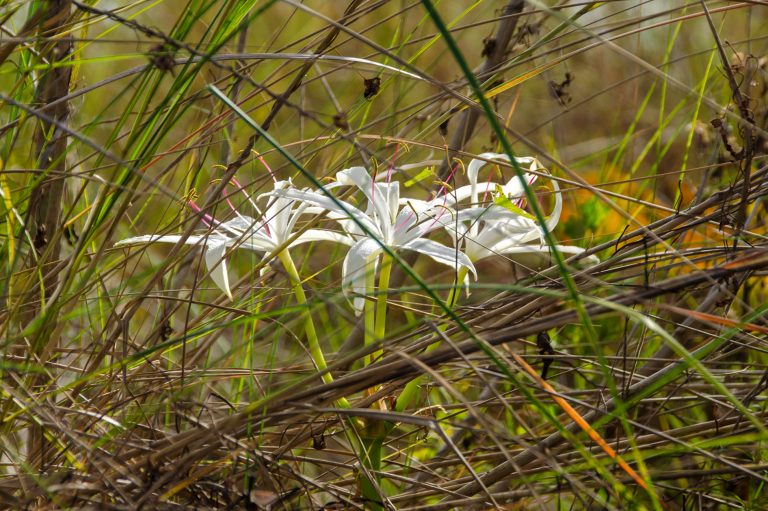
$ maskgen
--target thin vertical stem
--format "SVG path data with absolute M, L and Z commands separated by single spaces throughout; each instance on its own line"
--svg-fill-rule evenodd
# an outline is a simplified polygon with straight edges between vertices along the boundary
M 306 308 L 304 315 L 304 324 L 310 355 L 318 371 L 326 371 L 327 365 L 317 334 L 313 320 L 310 312 L 308 303 L 298 271 L 288 251 L 284 250 L 277 255 L 287 272 L 298 304 Z M 329 383 L 333 382 L 333 378 L 330 372 L 325 372 L 322 376 L 323 383 Z M 339 407 L 350 408 L 348 401 L 343 397 L 338 400 Z
M 27 210 L 29 238 L 35 255 L 28 262 L 38 273 L 40 285 L 39 301 L 29 298 L 30 303 L 39 303 L 24 320 L 31 320 L 34 315 L 44 319 L 39 325 L 31 341 L 33 354 L 40 357 L 38 361 L 42 366 L 47 363 L 47 353 L 53 353 L 59 342 L 56 330 L 58 315 L 52 307 L 51 298 L 59 282 L 61 245 L 62 233 L 62 210 L 67 172 L 67 134 L 66 127 L 70 111 L 68 102 L 63 100 L 68 94 L 71 78 L 71 64 L 72 37 L 68 35 L 66 29 L 71 13 L 71 0 L 53 0 L 46 2 L 39 2 L 29 21 L 38 23 L 39 42 L 37 46 L 41 63 L 46 63 L 50 66 L 41 70 L 35 92 L 36 107 L 46 108 L 46 115 L 51 119 L 37 123 L 33 138 L 34 152 L 37 156 L 36 168 L 45 169 L 42 179 L 34 183 Z M 35 424 L 30 429 L 28 463 L 36 471 L 43 472 L 52 455 L 52 444 L 47 437 L 45 427 Z M 46 374 L 33 374 L 31 378 L 35 395 L 50 383 Z
M 392 265 L 392 258 L 385 254 L 383 258 L 379 276 L 379 284 L 377 292 L 377 296 L 375 318 L 375 340 L 379 341 L 385 337 L 386 333 L 386 322 L 388 299 L 388 291 Z M 374 359 L 380 355 L 380 351 L 373 354 Z
M 398 413 L 407 409 L 416 399 L 423 376 L 418 376 L 407 383 L 403 390 L 396 400 L 395 409 Z M 454 307 L 457 301 L 461 291 L 464 285 L 464 281 L 469 271 L 463 267 L 458 272 L 456 285 L 451 290 L 446 302 L 450 307 Z M 429 352 L 437 348 L 440 344 L 439 340 L 426 348 L 425 352 Z
M 458 272 L 457 276 L 457 280 L 455 286 L 451 289 L 446 303 L 451 307 L 454 307 L 456 304 L 461 291 L 464 287 L 464 283 L 467 277 L 468 273 L 468 269 L 465 267 L 461 267 Z
M 365 341 L 366 346 L 382 340 L 386 334 L 387 293 L 392 265 L 392 258 L 385 254 L 381 265 L 378 290 L 375 289 L 376 283 L 376 259 L 371 260 L 365 265 L 366 277 L 366 296 L 372 296 L 376 290 L 378 294 L 375 301 L 366 299 L 364 307 Z M 387 431 L 383 423 L 376 419 L 368 419 L 363 434 L 363 449 L 361 457 L 367 469 L 377 473 L 381 467 L 381 451 Z M 366 501 L 366 509 L 379 510 L 383 509 L 377 488 L 381 479 L 376 473 L 371 480 L 363 475 L 360 483 L 361 491 Z M 366 357 L 366 365 L 370 364 L 380 355 L 381 351 L 377 351 Z M 367 390 L 368 395 L 375 393 L 375 387 Z M 383 410 L 384 404 L 379 401 L 379 405 Z
M 376 303 L 366 298 L 364 305 L 364 340 L 365 346 L 369 346 L 375 342 L 376 332 Z M 375 258 L 366 263 L 364 270 L 366 274 L 366 297 L 373 294 L 375 287 L 375 267 L 376 269 Z M 373 354 L 366 356 L 365 364 L 368 365 L 373 361 Z

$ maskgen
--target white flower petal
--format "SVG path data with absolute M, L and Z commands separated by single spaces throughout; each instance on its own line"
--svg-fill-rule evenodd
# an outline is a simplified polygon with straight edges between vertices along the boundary
M 373 185 L 373 181 L 365 167 L 353 167 L 337 172 L 336 177 L 338 183 L 347 186 L 355 186 L 361 190 L 368 200 L 371 203 L 375 202 L 375 198 Z
M 157 242 L 164 243 L 170 243 L 174 244 L 178 243 L 182 240 L 182 236 L 178 235 L 144 235 L 121 240 L 114 244 L 115 247 L 131 245 L 148 244 Z M 184 240 L 184 244 L 188 244 L 192 245 L 203 244 L 213 239 L 226 239 L 213 235 L 209 236 L 191 235 Z
M 559 221 L 562 211 L 562 194 L 560 190 L 558 182 L 556 180 L 552 180 L 555 196 L 555 204 L 552 212 L 546 220 L 545 222 L 548 231 L 552 231 Z
M 382 184 L 376 184 L 376 188 L 386 195 L 386 203 L 389 216 L 388 219 L 390 225 L 394 224 L 396 218 L 398 214 L 400 194 L 399 189 L 400 182 L 394 181 L 393 182 Z
M 518 176 L 513 176 L 502 188 L 504 195 L 511 200 L 524 197 L 525 194 L 522 182 Z M 529 187 L 537 180 L 538 176 L 534 174 L 525 173 L 523 176 Z
M 302 201 L 322 208 L 330 213 L 328 216 L 334 220 L 345 219 L 352 217 L 365 227 L 368 231 L 377 236 L 382 236 L 380 230 L 377 225 L 372 222 L 370 218 L 357 208 L 343 201 L 337 201 L 348 211 L 346 212 L 337 205 L 335 201 L 324 195 L 316 192 L 305 190 L 289 189 L 287 190 L 275 190 L 272 194 L 298 201 Z M 344 227 L 343 223 L 339 222 Z
M 290 237 L 290 228 L 291 218 L 294 206 L 294 201 L 277 195 L 273 195 L 268 199 L 267 208 L 264 217 L 265 221 L 269 227 L 271 236 L 277 244 L 280 244 Z M 290 181 L 277 181 L 274 186 L 274 191 L 292 189 Z
M 476 203 L 478 199 L 477 187 L 478 175 L 480 169 L 489 163 L 479 159 L 472 159 L 467 170 L 467 174 L 471 189 L 471 194 L 470 194 L 472 203 Z M 490 160 L 494 159 L 499 160 L 510 161 L 509 157 L 506 154 L 486 152 L 488 153 L 481 153 L 478 157 Z
M 206 266 L 214 283 L 223 291 L 224 291 L 230 300 L 234 300 L 229 285 L 226 262 L 224 257 L 228 243 L 225 241 L 218 243 L 209 243 L 205 255 Z
M 430 201 L 426 201 L 415 199 L 402 199 L 400 202 L 401 209 L 398 214 L 395 220 L 394 225 L 396 232 L 405 231 L 420 221 L 423 214 L 433 207 L 433 205 Z
M 241 248 L 258 252 L 273 252 L 279 245 L 270 238 L 261 236 L 252 236 L 241 240 L 232 240 L 231 246 L 233 245 L 237 248 Z
M 467 255 L 454 249 L 431 240 L 420 238 L 396 247 L 397 248 L 415 251 L 428 256 L 436 262 L 450 266 L 456 269 L 460 267 L 466 267 L 477 279 L 477 274 L 474 265 Z
M 368 200 L 368 209 L 374 211 L 376 215 L 374 219 L 385 241 L 390 242 L 392 234 L 393 226 L 397 213 L 399 198 L 399 182 L 383 183 L 374 183 L 366 169 L 362 167 L 353 167 L 337 172 L 337 179 L 339 183 L 353 185 L 360 189 Z
M 283 242 L 292 236 L 298 221 L 303 215 L 311 213 L 306 210 L 315 209 L 305 203 L 297 203 L 293 201 L 292 209 L 288 218 L 287 225 L 283 228 L 284 236 Z M 316 216 L 319 213 L 315 213 Z
M 434 201 L 407 200 L 402 209 L 397 216 L 394 224 L 393 243 L 404 244 L 411 240 L 425 235 L 444 226 L 446 222 L 455 222 L 455 212 L 450 208 Z
M 321 229 L 309 229 L 297 237 L 289 246 L 291 248 L 300 244 L 321 241 L 329 241 L 343 244 L 349 246 L 355 245 L 355 241 L 350 237 L 342 233 Z
M 258 223 L 256 220 L 248 216 L 238 214 L 237 217 L 228 221 L 219 223 L 217 227 L 228 231 L 238 235 L 248 231 L 255 230 Z
M 496 205 L 492 205 L 485 208 L 470 208 L 464 209 L 458 212 L 458 222 L 465 222 L 471 225 L 474 224 L 478 226 L 482 223 L 485 228 L 497 229 L 507 233 L 514 234 L 530 231 L 539 232 L 539 226 L 533 219 L 523 216 Z M 451 228 L 450 223 L 445 223 L 446 228 Z
M 375 256 L 382 252 L 382 246 L 375 240 L 370 238 L 366 238 L 359 241 L 352 246 L 348 252 L 343 264 L 342 279 L 343 290 L 346 296 L 350 290 L 356 294 L 361 296 L 354 296 L 352 303 L 353 307 L 357 315 L 362 314 L 365 299 L 363 297 L 366 293 L 366 263 L 373 258 L 379 259 Z M 374 272 L 376 265 L 374 264 Z
M 471 197 L 473 193 L 476 189 L 476 185 L 465 185 L 448 192 L 434 200 L 444 199 L 444 204 L 447 206 L 452 207 L 457 203 L 461 202 Z M 490 186 L 490 190 L 494 190 L 495 185 L 491 182 Z

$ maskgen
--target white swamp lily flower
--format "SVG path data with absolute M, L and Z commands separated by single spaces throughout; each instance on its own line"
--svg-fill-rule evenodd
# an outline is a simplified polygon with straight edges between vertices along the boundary
M 322 229 L 307 229 L 286 246 L 286 244 L 293 236 L 296 224 L 302 214 L 317 213 L 307 204 L 300 204 L 295 201 L 278 196 L 270 197 L 265 213 L 261 213 L 257 205 L 248 197 L 249 202 L 259 216 L 260 221 L 241 214 L 233 207 L 236 217 L 226 222 L 219 222 L 206 215 L 204 221 L 210 225 L 211 231 L 202 235 L 192 235 L 183 240 L 184 244 L 202 246 L 205 250 L 205 260 L 206 266 L 215 284 L 232 300 L 225 257 L 227 250 L 233 247 L 249 249 L 269 255 L 283 249 L 289 249 L 300 244 L 318 241 L 331 241 L 351 245 L 354 240 L 343 234 Z M 175 244 L 181 242 L 183 237 L 179 235 L 145 235 L 130 238 L 117 242 L 115 246 L 146 244 L 158 242 Z M 291 188 L 290 181 L 277 181 L 274 190 L 285 190 Z
M 352 303 L 357 315 L 363 311 L 366 289 L 366 271 L 375 271 L 379 255 L 384 252 L 382 245 L 394 250 L 410 250 L 426 255 L 435 261 L 458 270 L 464 268 L 476 275 L 474 266 L 468 257 L 455 249 L 425 238 L 426 234 L 445 225 L 435 219 L 445 213 L 444 209 L 436 208 L 433 202 L 413 200 L 400 201 L 399 182 L 375 183 L 364 167 L 353 167 L 337 173 L 337 181 L 328 187 L 354 186 L 360 189 L 368 200 L 366 210 L 362 211 L 349 203 L 332 199 L 320 192 L 292 189 L 275 190 L 274 195 L 310 204 L 327 210 L 328 217 L 336 220 L 355 241 L 346 256 L 343 265 L 343 288 L 346 295 L 350 290 L 355 293 Z
M 551 264 L 551 249 L 544 241 L 543 229 L 533 217 L 522 210 L 525 196 L 521 180 L 516 176 L 504 185 L 489 183 L 484 195 L 493 194 L 496 200 L 488 206 L 482 206 L 478 190 L 478 172 L 489 162 L 483 161 L 494 159 L 510 161 L 506 154 L 484 153 L 479 155 L 481 159 L 473 159 L 469 164 L 467 173 L 470 184 L 455 191 L 453 200 L 457 203 L 465 199 L 470 199 L 470 206 L 459 210 L 457 222 L 444 226 L 458 247 L 474 262 L 496 255 L 503 255 L 529 268 L 541 268 Z M 545 228 L 551 232 L 558 223 L 562 210 L 562 196 L 557 181 L 552 180 L 555 197 L 554 209 L 545 220 Z M 528 164 L 528 171 L 545 171 L 534 157 L 515 158 L 519 164 Z M 558 252 L 567 255 L 581 254 L 585 250 L 575 246 L 555 245 Z M 529 186 L 535 182 L 538 176 L 527 171 L 523 176 Z M 583 262 L 587 266 L 600 262 L 596 256 L 591 256 Z M 532 243 L 538 239 L 538 244 Z

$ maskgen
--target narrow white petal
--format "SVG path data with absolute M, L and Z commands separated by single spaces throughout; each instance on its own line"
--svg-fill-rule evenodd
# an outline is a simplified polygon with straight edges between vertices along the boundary
M 320 241 L 329 241 L 346 245 L 351 246 L 355 244 L 355 241 L 350 237 L 342 233 L 321 229 L 309 229 L 297 237 L 289 246 L 292 247 L 305 243 Z
M 477 235 L 471 237 L 469 232 L 463 239 L 464 252 L 473 262 L 477 262 L 481 260 L 495 255 L 494 250 L 499 240 L 496 232 L 490 231 L 484 229 Z
M 182 236 L 178 235 L 144 235 L 142 236 L 134 237 L 118 241 L 114 245 L 115 247 L 131 245 L 149 244 L 157 242 L 164 243 L 170 243 L 174 244 L 178 243 L 182 240 Z M 207 236 L 193 235 L 188 237 L 184 240 L 184 244 L 188 244 L 192 245 L 203 244 L 208 240 L 217 239 L 217 236 Z
M 261 230 L 257 221 L 250 217 L 238 214 L 236 218 L 228 221 L 219 223 L 216 227 L 217 229 L 225 231 L 235 236 L 240 236 L 244 234 Z
M 305 203 L 296 203 L 294 200 L 287 223 L 284 227 L 283 231 L 284 241 L 292 236 L 294 232 L 296 224 L 301 217 L 306 214 L 312 214 L 307 210 L 312 209 L 316 209 Z M 319 211 L 316 215 L 323 212 Z
M 528 218 L 511 215 L 506 218 L 499 219 L 494 221 L 488 220 L 483 223 L 484 236 L 489 243 L 495 244 L 499 241 L 504 240 L 515 241 L 518 243 L 524 243 L 541 237 L 541 230 L 536 222 Z
M 343 184 L 353 185 L 360 189 L 368 200 L 368 208 L 373 210 L 376 216 L 375 221 L 379 228 L 384 240 L 391 240 L 392 227 L 397 211 L 399 199 L 399 182 L 385 183 L 374 183 L 366 169 L 362 167 L 353 167 L 337 173 L 337 181 Z
M 357 166 L 358 167 L 353 167 L 337 172 L 336 177 L 338 183 L 348 186 L 355 186 L 361 190 L 368 200 L 371 203 L 375 202 L 373 183 L 372 179 L 365 168 Z
M 265 236 L 257 236 L 255 235 L 242 240 L 235 240 L 231 243 L 237 248 L 241 248 L 258 252 L 273 252 L 278 245 L 272 239 Z
M 252 218 L 241 215 L 236 218 L 224 223 L 220 224 L 220 227 L 234 237 L 227 237 L 219 236 L 211 241 L 216 242 L 219 238 L 230 242 L 230 246 L 258 251 L 270 251 L 276 244 L 272 237 L 267 234 L 267 229 L 264 228 L 264 224 L 257 225 L 258 222 Z
M 366 263 L 371 259 L 376 257 L 382 250 L 381 245 L 376 241 L 370 238 L 366 238 L 359 241 L 353 246 L 349 250 L 343 264 L 342 277 L 342 284 L 344 293 L 349 298 L 348 294 L 350 290 L 357 295 L 365 295 L 366 291 Z M 353 307 L 357 315 L 362 313 L 364 306 L 364 299 L 360 296 L 354 296 L 352 303 Z
M 555 196 L 555 204 L 553 210 L 545 220 L 545 225 L 548 232 L 552 232 L 558 223 L 562 212 L 562 195 L 557 181 L 552 180 L 553 184 Z M 526 243 L 538 239 L 544 244 L 544 233 L 542 228 L 539 226 L 537 232 L 532 231 L 522 238 L 521 243 Z
M 420 238 L 399 246 L 395 247 L 415 251 L 428 256 L 436 262 L 450 266 L 456 269 L 460 267 L 465 267 L 471 271 L 477 279 L 477 274 L 474 265 L 467 255 L 454 248 L 451 248 L 431 240 Z
M 452 209 L 441 206 L 437 206 L 431 201 L 427 201 L 412 199 L 401 201 L 402 208 L 395 219 L 394 224 L 393 238 L 401 243 L 408 236 L 407 234 L 412 227 L 429 223 L 433 223 L 436 217 L 445 215 L 447 217 L 451 216 Z M 442 226 L 439 223 L 432 231 Z M 425 233 L 416 233 L 415 236 L 421 236 Z
M 503 207 L 494 205 L 488 207 L 470 208 L 461 209 L 457 214 L 459 222 L 465 222 L 472 223 L 483 222 L 495 226 L 502 226 L 516 232 L 521 229 L 538 229 L 538 224 L 532 219 L 511 211 Z
M 502 188 L 506 197 L 510 199 L 522 198 L 525 194 L 522 182 L 518 176 L 513 176 Z M 535 174 L 525 173 L 522 175 L 528 186 L 532 185 L 538 178 Z
M 206 266 L 214 283 L 227 295 L 230 300 L 233 300 L 232 294 L 229 285 L 226 262 L 224 257 L 227 247 L 227 242 L 220 242 L 222 243 L 210 244 L 208 246 L 205 255 Z
M 477 187 L 478 181 L 478 173 L 481 168 L 488 164 L 488 162 L 478 159 L 472 159 L 467 170 L 468 179 L 470 183 L 471 191 L 471 199 L 473 203 L 477 203 L 478 197 Z M 486 152 L 488 153 L 481 153 L 478 157 L 490 160 L 496 159 L 499 160 L 510 161 L 509 157 L 506 154 Z
M 367 236 L 359 226 L 359 225 L 349 218 L 348 217 L 342 218 L 335 218 L 330 214 L 329 217 L 337 222 L 346 233 L 354 238 L 359 238 Z M 373 233 L 378 235 L 378 232 L 374 230 Z
M 294 201 L 280 196 L 271 196 L 268 200 L 267 207 L 264 218 L 269 227 L 271 235 L 276 243 L 280 244 L 286 240 L 290 235 L 290 230 L 289 226 L 291 215 L 294 205 Z M 292 188 L 290 181 L 277 181 L 274 186 L 274 190 L 286 190 Z
M 458 203 L 470 197 L 472 186 L 468 185 L 451 190 L 446 190 L 429 202 L 436 206 L 440 206 L 452 208 Z M 412 199 L 400 199 L 401 206 Z
M 552 212 L 546 220 L 545 222 L 547 230 L 551 232 L 558 223 L 561 215 L 562 209 L 562 194 L 560 191 L 559 185 L 557 181 L 552 180 L 555 196 L 555 205 Z
M 400 196 L 399 187 L 400 183 L 396 181 L 384 184 L 377 184 L 376 187 L 386 194 L 387 201 L 386 203 L 389 215 L 388 220 L 390 225 L 394 223 L 398 213 Z
M 352 217 L 360 223 L 373 234 L 381 237 L 381 233 L 377 225 L 372 222 L 370 218 L 357 208 L 346 202 L 342 201 L 338 201 L 344 208 L 338 206 L 335 201 L 320 193 L 307 190 L 287 189 L 289 190 L 277 190 L 270 193 L 297 201 L 302 201 L 322 208 L 330 212 L 329 217 L 335 220 L 342 219 L 346 219 Z M 344 209 L 348 210 L 345 213 Z

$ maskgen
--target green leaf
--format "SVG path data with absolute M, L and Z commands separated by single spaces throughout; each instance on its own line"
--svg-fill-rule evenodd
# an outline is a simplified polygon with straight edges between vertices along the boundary
M 435 167 L 431 166 L 421 171 L 419 174 L 404 182 L 404 186 L 407 188 L 412 186 L 430 177 L 434 176 L 434 168 Z
M 495 204 L 504 208 L 516 214 L 535 221 L 535 217 L 514 204 L 505 194 L 503 189 L 500 184 L 496 184 L 495 188 L 496 188 L 495 192 L 494 203 Z

